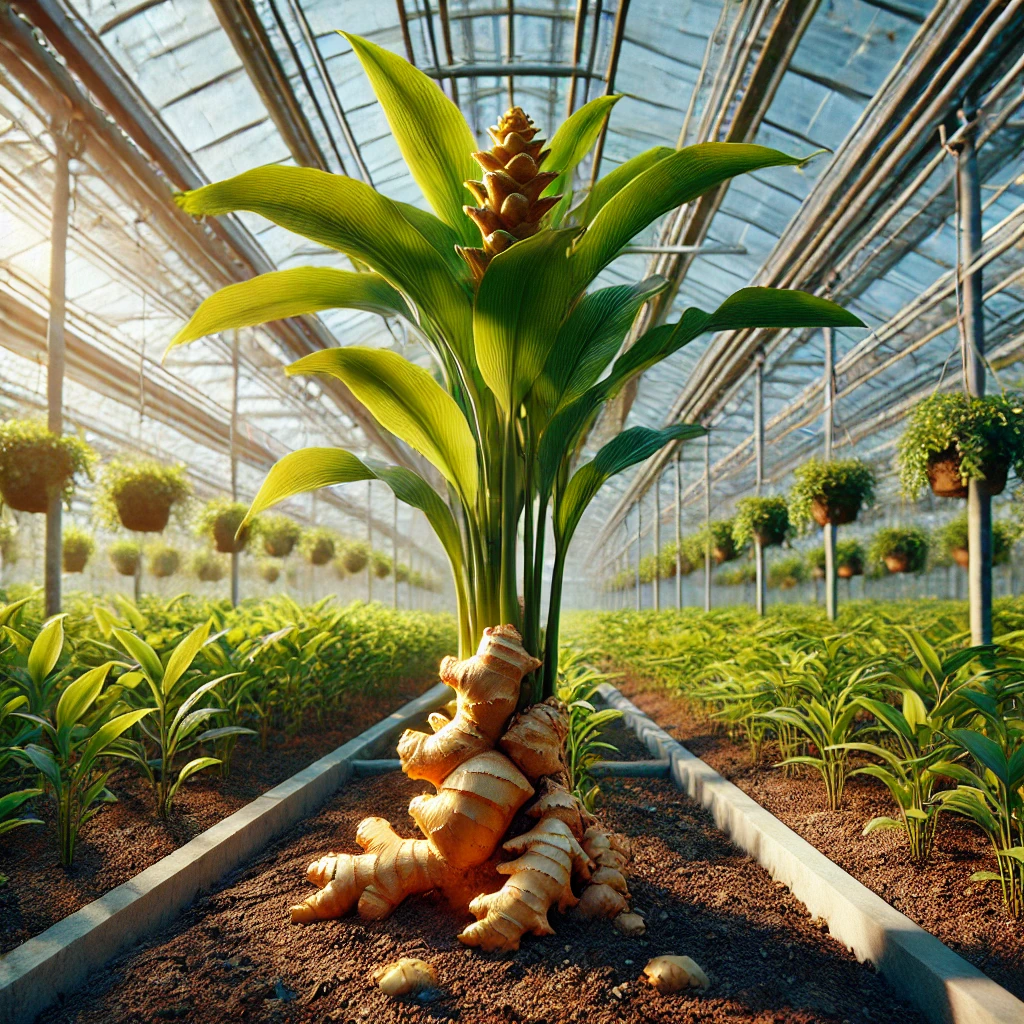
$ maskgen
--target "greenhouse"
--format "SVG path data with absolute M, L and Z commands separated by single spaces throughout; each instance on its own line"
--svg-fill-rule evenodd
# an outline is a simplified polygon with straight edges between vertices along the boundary
M 0 0 L 0 1020 L 5 1024 L 452 1022 L 467 1024 L 1023 1024 L 1024 994 L 1024 0 Z

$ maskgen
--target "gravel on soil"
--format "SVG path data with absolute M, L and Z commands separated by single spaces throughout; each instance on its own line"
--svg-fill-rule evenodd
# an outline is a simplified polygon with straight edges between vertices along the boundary
M 352 695 L 342 713 L 323 731 L 307 731 L 292 739 L 273 735 L 267 751 L 261 751 L 256 737 L 243 737 L 236 746 L 229 776 L 222 780 L 216 767 L 192 777 L 178 793 L 170 819 L 162 822 L 154 815 L 152 789 L 134 766 L 118 769 L 108 785 L 119 801 L 102 809 L 80 832 L 72 869 L 61 868 L 57 855 L 55 815 L 52 800 L 37 800 L 36 813 L 45 823 L 41 826 L 25 826 L 0 838 L 0 873 L 10 879 L 0 889 L 0 956 L 126 881 L 270 789 L 333 750 L 435 684 L 420 680 L 404 682 L 384 694 Z
M 760 765 L 753 765 L 748 745 L 729 740 L 717 724 L 684 699 L 636 678 L 622 682 L 621 691 L 676 739 L 799 834 L 839 866 L 1019 998 L 1024 999 L 1024 922 L 1009 919 L 1002 903 L 998 883 L 971 882 L 973 872 L 994 869 L 994 857 L 986 837 L 967 820 L 947 813 L 940 819 L 931 862 L 920 868 L 910 863 L 904 835 L 887 830 L 863 837 L 863 825 L 874 816 L 894 814 L 891 798 L 880 780 L 858 775 L 848 780 L 841 810 L 832 813 L 825 808 L 823 787 L 817 774 L 805 773 L 791 778 L 771 766 L 777 758 L 775 750 L 766 749 Z
M 40 1024 L 156 1024 L 167 1019 L 209 1024 L 229 1021 L 344 1024 L 460 1021 L 466 1024 L 611 1024 L 615 1022 L 767 1024 L 917 1024 L 924 1019 L 897 999 L 870 966 L 859 964 L 785 888 L 730 844 L 705 813 L 664 780 L 605 779 L 602 815 L 608 825 L 631 836 L 635 853 L 633 905 L 647 916 L 648 932 L 642 939 L 622 937 L 605 921 L 585 922 L 551 913 L 556 935 L 540 939 L 527 936 L 519 953 L 483 954 L 456 942 L 462 919 L 434 894 L 410 898 L 385 922 L 363 922 L 354 917 L 302 926 L 288 924 L 288 907 L 312 891 L 304 876 L 307 863 L 330 849 L 357 852 L 352 840 L 358 822 L 369 813 L 388 817 L 402 835 L 416 833 L 406 808 L 411 797 L 430 788 L 396 773 L 362 780 L 343 789 L 320 815 L 299 824 L 148 943 L 108 965 L 86 988 L 40 1017 Z M 659 995 L 640 978 L 648 959 L 666 953 L 690 955 L 711 977 L 708 992 Z M 404 955 L 425 959 L 438 969 L 439 988 L 397 1002 L 383 995 L 371 981 L 372 971 Z

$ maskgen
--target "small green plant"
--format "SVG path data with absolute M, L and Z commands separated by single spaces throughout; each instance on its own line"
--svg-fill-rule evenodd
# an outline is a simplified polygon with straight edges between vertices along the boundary
M 108 556 L 116 571 L 122 576 L 135 576 L 139 569 L 141 554 L 141 548 L 137 542 L 129 540 L 121 540 L 113 543 L 108 550 Z
M 221 498 L 208 501 L 203 507 L 196 520 L 196 532 L 199 537 L 212 541 L 216 550 L 221 553 L 237 553 L 245 549 L 250 535 L 250 529 L 248 525 L 238 533 L 248 510 L 245 504 Z
M 308 562 L 315 566 L 322 566 L 328 564 L 335 556 L 337 545 L 337 536 L 333 531 L 323 527 L 313 527 L 304 531 L 301 540 L 301 549 Z M 365 567 L 366 561 L 364 560 L 361 567 Z
M 360 574 L 365 568 L 369 558 L 369 550 L 364 542 L 346 542 L 340 557 L 346 572 L 352 575 Z
M 149 571 L 156 578 L 167 578 L 174 575 L 179 570 L 181 563 L 181 553 L 173 547 L 165 544 L 153 544 L 147 550 L 146 554 Z
M 792 589 L 807 579 L 808 570 L 804 558 L 797 554 L 794 554 L 774 561 L 769 565 L 767 582 L 770 587 L 785 590 Z
M 1005 470 L 1012 465 L 1020 479 L 1024 479 L 1024 397 L 1011 393 L 973 398 L 957 392 L 933 395 L 917 404 L 908 418 L 898 445 L 897 463 L 902 491 L 909 498 L 915 498 L 922 488 L 930 482 L 929 471 L 937 458 L 947 455 L 952 461 L 963 485 L 970 480 L 1001 476 L 1005 483 Z
M 258 518 L 254 525 L 254 532 L 262 544 L 265 554 L 274 558 L 287 558 L 302 537 L 302 530 L 298 523 L 286 515 L 270 513 Z
M 6 640 L 10 642 L 11 649 L 4 659 L 3 672 L 25 697 L 26 703 L 25 712 L 34 715 L 43 715 L 52 704 L 70 669 L 71 659 L 65 651 L 64 613 L 46 620 L 33 639 L 14 627 L 10 621 L 17 609 L 15 605 L 9 605 L 5 610 L 10 616 L 6 624 L 0 621 Z M 24 606 L 28 599 L 19 603 Z
M 14 564 L 18 557 L 17 530 L 15 524 L 3 518 L 0 518 L 0 558 L 3 564 Z
M 929 548 L 929 535 L 922 527 L 911 527 L 884 527 L 877 530 L 871 540 L 868 550 L 869 560 L 876 563 L 884 563 L 890 573 L 920 573 L 926 568 Z
M 26 762 L 38 770 L 56 804 L 59 856 L 62 867 L 72 866 L 79 831 L 100 809 L 98 805 L 115 799 L 105 788 L 112 769 L 104 767 L 102 762 L 113 756 L 125 756 L 126 748 L 119 744 L 121 736 L 152 712 L 152 707 L 130 710 L 111 716 L 109 710 L 95 708 L 113 663 L 108 662 L 85 672 L 65 687 L 50 716 L 23 715 L 40 727 L 47 744 L 28 743 L 21 753 Z
M 95 549 L 95 542 L 92 535 L 72 524 L 66 527 L 63 532 L 62 545 L 62 559 L 64 571 L 68 573 L 81 573 L 85 568 Z
M 873 471 L 860 459 L 846 459 L 826 461 L 811 459 L 793 471 L 795 480 L 789 496 L 789 514 L 791 523 L 801 529 L 813 520 L 823 526 L 827 523 L 839 525 L 853 521 L 862 507 L 873 505 L 875 480 Z
M 210 550 L 203 549 L 194 553 L 191 564 L 192 572 L 200 582 L 215 583 L 223 579 L 227 571 L 222 557 Z
M 751 496 L 741 499 L 737 502 L 735 515 L 733 521 L 733 536 L 736 546 L 741 549 L 756 540 L 764 547 L 781 545 L 786 538 L 790 528 L 788 504 L 785 498 L 780 496 L 764 497 Z
M 963 513 L 948 522 L 936 531 L 935 546 L 941 554 L 948 556 L 966 569 L 969 562 L 968 514 Z M 1012 525 L 1004 520 L 992 520 L 992 565 L 1006 564 L 1010 559 L 1016 536 L 1016 532 Z
M 208 620 L 193 629 L 173 649 L 164 664 L 154 649 L 140 637 L 126 629 L 114 628 L 113 635 L 137 665 L 127 680 L 123 675 L 120 680 L 130 694 L 139 694 L 141 682 L 145 682 L 155 707 L 153 719 L 139 723 L 145 737 L 126 754 L 139 765 L 152 786 L 157 813 L 162 818 L 168 818 L 180 787 L 189 777 L 207 768 L 222 763 L 218 757 L 199 756 L 178 767 L 179 756 L 200 744 L 217 742 L 231 736 L 254 734 L 252 730 L 235 725 L 205 728 L 210 719 L 229 712 L 224 707 L 200 706 L 200 701 L 233 673 L 200 683 L 190 671 L 192 664 L 209 637 L 212 623 Z
M 165 465 L 152 459 L 126 457 L 115 458 L 107 463 L 99 485 L 95 508 L 99 522 L 110 528 L 122 527 L 135 532 L 162 532 L 166 527 L 172 510 L 181 508 L 193 492 L 183 465 Z
M 742 547 L 737 544 L 734 538 L 734 524 L 732 519 L 711 520 L 698 534 L 698 540 L 701 565 L 704 560 L 704 552 L 706 545 L 710 545 L 711 552 L 714 564 L 721 564 L 734 560 L 742 553 Z
M 9 420 L 0 424 L 0 497 L 5 504 L 16 510 L 31 513 L 45 513 L 52 495 L 59 495 L 68 506 L 74 492 L 76 476 L 90 476 L 95 454 L 86 442 L 76 435 L 58 435 L 51 433 L 44 423 L 32 420 Z
M 862 545 L 855 539 L 837 541 L 836 548 L 836 558 L 837 574 L 842 577 L 847 578 L 863 574 L 866 560 L 866 554 Z M 823 558 L 821 567 L 824 567 Z

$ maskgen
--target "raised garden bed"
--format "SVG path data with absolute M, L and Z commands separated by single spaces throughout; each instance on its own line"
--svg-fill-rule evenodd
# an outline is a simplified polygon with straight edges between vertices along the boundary
M 431 684 L 421 681 L 405 681 L 383 694 L 352 694 L 343 715 L 323 731 L 309 731 L 283 743 L 275 733 L 267 751 L 261 751 L 255 738 L 242 739 L 236 749 L 228 779 L 221 779 L 215 770 L 194 776 L 181 791 L 170 819 L 162 822 L 154 816 L 152 791 L 134 767 L 121 768 L 111 780 L 110 786 L 119 802 L 104 808 L 82 831 L 73 869 L 59 867 L 52 802 L 39 802 L 39 811 L 45 826 L 24 828 L 0 838 L 0 868 L 10 879 L 0 890 L 0 956 L 129 879 L 259 796 L 377 722 L 382 717 L 423 692 Z
M 519 954 L 482 955 L 458 944 L 449 908 L 431 896 L 411 898 L 388 920 L 370 924 L 351 918 L 305 926 L 288 925 L 288 907 L 310 890 L 303 878 L 306 863 L 329 848 L 356 850 L 350 841 L 359 820 L 371 812 L 388 817 L 407 835 L 415 830 L 405 810 L 411 797 L 430 788 L 394 773 L 365 779 L 344 789 L 319 816 L 303 822 L 234 875 L 143 948 L 112 963 L 70 1002 L 41 1016 L 45 1024 L 118 1021 L 127 1024 L 173 1019 L 192 1021 L 391 1022 L 458 1020 L 474 1024 L 533 1022 L 704 1021 L 812 1024 L 870 1021 L 909 1024 L 923 1019 L 896 999 L 882 980 L 832 939 L 789 892 L 721 836 L 708 816 L 665 780 L 607 779 L 603 812 L 610 826 L 633 835 L 635 853 L 634 904 L 647 913 L 649 932 L 642 940 L 622 937 L 606 922 L 585 923 L 553 914 L 556 936 L 526 940 Z M 442 989 L 430 1002 L 393 1002 L 379 992 L 368 977 L 374 968 L 402 955 L 425 956 L 438 968 Z M 668 951 L 690 954 L 709 974 L 713 986 L 705 994 L 660 996 L 638 979 L 649 957 Z
M 892 802 L 880 781 L 857 775 L 848 781 L 841 811 L 826 811 L 822 789 L 804 776 L 789 777 L 771 767 L 775 752 L 767 748 L 761 765 L 753 766 L 748 746 L 730 740 L 715 722 L 696 712 L 690 703 L 634 678 L 622 684 L 621 691 L 641 709 L 663 725 L 667 732 L 856 879 L 1020 999 L 1024 997 L 1024 923 L 1008 919 L 996 886 L 970 882 L 972 872 L 991 868 L 991 852 L 984 837 L 964 820 L 947 814 L 940 823 L 932 862 L 922 869 L 909 864 L 903 835 L 881 832 L 865 837 L 861 834 L 865 822 L 875 815 L 892 814 Z

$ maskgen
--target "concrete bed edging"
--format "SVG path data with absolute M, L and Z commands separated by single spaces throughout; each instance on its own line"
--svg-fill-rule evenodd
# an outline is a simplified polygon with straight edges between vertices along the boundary
M 40 1013 L 79 987 L 88 976 L 134 942 L 168 924 L 202 889 L 207 889 L 301 819 L 316 811 L 353 775 L 352 761 L 369 759 L 387 752 L 395 735 L 451 699 L 451 688 L 440 683 L 338 748 L 271 789 L 126 882 L 0 957 L 0 1020 L 7 1024 L 30 1024 Z
M 710 811 L 717 827 L 804 903 L 811 915 L 826 920 L 831 934 L 853 951 L 858 960 L 871 962 L 900 996 L 917 1007 L 935 1024 L 1023 1024 L 1024 1003 L 863 885 L 733 784 L 684 747 L 611 685 L 604 683 L 597 690 L 606 704 L 623 712 L 624 720 L 653 755 L 670 762 L 670 776 L 677 787 Z

